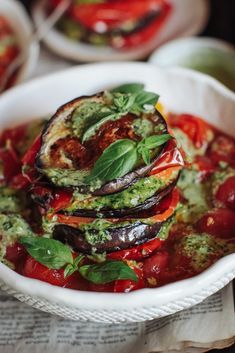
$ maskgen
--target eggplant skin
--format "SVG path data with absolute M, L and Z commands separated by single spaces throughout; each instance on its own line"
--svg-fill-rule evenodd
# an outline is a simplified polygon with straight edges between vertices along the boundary
M 50 150 L 54 143 L 59 139 L 68 137 L 72 137 L 70 129 L 63 124 L 66 120 L 83 100 L 92 99 L 97 102 L 102 102 L 104 94 L 104 92 L 100 92 L 90 96 L 81 96 L 67 103 L 60 107 L 47 123 L 42 133 L 41 144 L 41 148 L 36 157 L 35 168 L 42 174 L 43 174 L 52 182 L 47 174 L 47 169 L 51 168 L 50 161 Z M 99 196 L 111 194 L 122 191 L 137 181 L 141 178 L 146 176 L 152 169 L 161 156 L 167 143 L 159 147 L 159 153 L 153 159 L 150 164 L 141 166 L 120 178 L 118 178 L 104 184 L 100 187 L 94 190 L 88 185 L 81 184 L 79 185 L 54 185 L 59 186 L 77 188 L 82 193 L 91 193 L 92 195 Z M 168 133 L 167 123 L 161 113 L 155 109 L 156 124 L 160 124 L 164 126 L 161 133 Z M 52 139 L 50 135 L 53 130 Z
M 79 252 L 88 254 L 92 254 L 92 250 L 95 249 L 96 253 L 108 253 L 120 250 L 124 250 L 135 246 L 144 243 L 150 239 L 154 238 L 160 230 L 162 226 L 162 223 L 156 223 L 152 225 L 145 224 L 139 221 L 135 223 L 127 226 L 114 228 L 109 228 L 107 235 L 109 239 L 104 242 L 98 242 L 94 245 L 89 244 L 85 239 L 84 233 L 80 230 L 71 226 L 61 224 L 54 227 L 53 234 L 53 238 L 62 242 L 70 245 L 74 250 Z M 94 236 L 98 233 L 94 228 Z

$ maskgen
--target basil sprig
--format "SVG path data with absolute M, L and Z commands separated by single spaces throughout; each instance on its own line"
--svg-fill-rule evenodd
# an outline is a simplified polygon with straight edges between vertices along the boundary
M 102 182 L 106 182 L 121 177 L 125 175 L 133 169 L 140 157 L 142 157 L 143 161 L 147 165 L 151 163 L 151 151 L 156 148 L 160 146 L 173 137 L 168 134 L 163 134 L 161 135 L 155 135 L 145 138 L 139 142 L 134 141 L 129 139 L 121 139 L 116 141 L 108 146 L 104 151 L 100 158 L 95 163 L 90 175 L 86 178 L 86 182 L 93 182 L 96 180 L 101 180 Z
M 102 284 L 112 282 L 118 279 L 122 279 L 123 280 L 127 279 L 135 281 L 138 279 L 136 274 L 126 263 L 119 261 L 112 261 L 110 260 L 103 263 L 82 266 L 79 270 L 80 274 L 85 278 L 90 281 L 97 284 Z
M 83 131 L 82 142 L 89 140 L 97 131 L 100 127 L 108 121 L 114 121 L 119 119 L 126 114 L 131 113 L 138 115 L 148 112 L 153 109 L 157 102 L 159 97 L 160 96 L 152 92 L 144 91 L 142 84 L 127 84 L 118 87 L 109 92 L 106 92 L 106 98 L 109 103 L 101 107 L 99 106 L 99 111 L 91 112 L 89 116 L 87 116 L 87 120 L 93 123 Z M 98 107 L 101 103 L 96 103 Z M 96 122 L 93 121 L 99 118 Z M 79 107 L 78 109 L 78 115 L 79 113 Z
M 64 276 L 66 277 L 73 274 L 76 270 L 80 273 L 82 277 L 96 284 L 105 284 L 120 279 L 128 279 L 136 281 L 138 280 L 136 273 L 124 262 L 120 261 L 113 261 L 109 260 L 99 264 L 93 264 L 81 265 L 84 256 L 80 255 L 74 258 L 70 249 L 65 245 L 59 241 L 52 239 L 40 237 L 41 238 L 29 237 L 21 237 L 19 241 L 23 245 L 24 245 L 28 252 L 35 260 L 51 269 L 59 269 L 64 268 Z

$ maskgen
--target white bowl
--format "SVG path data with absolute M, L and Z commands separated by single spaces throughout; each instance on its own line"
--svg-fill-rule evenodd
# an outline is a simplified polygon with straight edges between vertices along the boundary
M 161 100 L 169 110 L 179 112 L 186 112 L 199 115 L 223 130 L 235 136 L 235 95 L 213 79 L 189 70 L 179 69 L 162 70 L 150 64 L 140 63 L 105 63 L 75 67 L 65 71 L 32 81 L 5 93 L 0 98 L 0 115 L 1 127 L 6 127 L 41 116 L 47 115 L 55 111 L 59 106 L 67 101 L 84 94 L 90 94 L 108 87 L 127 82 L 144 82 L 147 89 L 161 93 Z M 85 292 L 61 288 L 36 280 L 21 276 L 4 265 L 0 263 L 0 287 L 21 300 L 39 309 L 71 319 L 111 323 L 112 322 L 142 321 L 168 315 L 196 304 L 223 287 L 235 277 L 235 253 L 223 258 L 201 274 L 195 277 L 153 289 L 143 289 L 128 293 L 107 293 Z
M 35 43 L 30 44 L 29 39 L 33 30 L 33 26 L 31 21 L 25 9 L 22 4 L 17 1 L 13 0 L 0 0 L 0 15 L 3 15 L 9 22 L 17 38 L 21 51 L 25 52 L 27 59 L 21 67 L 18 72 L 16 80 L 14 84 L 17 84 L 28 78 L 34 69 L 37 62 L 39 51 L 39 45 Z
M 219 50 L 226 53 L 230 53 L 234 54 L 235 59 L 235 52 L 234 47 L 225 41 L 213 38 L 206 37 L 200 38 L 202 37 L 191 37 L 189 38 L 177 39 L 169 42 L 154 51 L 150 57 L 148 61 L 154 64 L 165 67 L 168 66 L 183 66 L 182 64 L 184 60 L 194 53 L 201 49 L 214 49 Z
M 55 29 L 51 30 L 45 38 L 44 41 L 51 50 L 57 54 L 68 59 L 79 61 L 104 61 L 133 60 L 144 58 L 148 56 L 153 50 L 165 42 L 175 38 L 194 35 L 202 31 L 208 19 L 209 11 L 209 5 L 208 0 L 170 0 L 174 9 L 157 35 L 148 43 L 140 47 L 125 51 L 120 51 L 113 49 L 110 47 L 98 47 L 91 45 L 77 42 L 70 39 Z M 36 24 L 39 25 L 45 20 L 45 9 L 47 0 L 35 0 L 35 4 L 32 10 L 33 17 Z

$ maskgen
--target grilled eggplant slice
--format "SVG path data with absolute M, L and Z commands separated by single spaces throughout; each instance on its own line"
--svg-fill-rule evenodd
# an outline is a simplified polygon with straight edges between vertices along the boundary
M 111 228 L 106 229 L 105 234 L 106 239 L 104 240 L 102 236 L 100 236 L 100 231 L 95 229 L 92 232 L 92 243 L 87 240 L 84 232 L 79 229 L 75 228 L 71 226 L 61 224 L 54 227 L 53 238 L 57 239 L 65 243 L 67 243 L 76 251 L 91 254 L 93 250 L 98 253 L 109 252 L 125 249 L 141 244 L 156 236 L 162 227 L 162 223 L 156 223 L 152 225 L 145 224 L 140 221 L 135 222 L 125 226 L 109 227 Z
M 111 93 L 104 92 L 91 96 L 84 96 L 76 99 L 60 107 L 48 123 L 45 128 L 42 135 L 42 146 L 36 159 L 36 167 L 43 174 L 56 186 L 77 188 L 82 193 L 91 193 L 94 195 L 105 195 L 118 192 L 126 188 L 140 178 L 146 176 L 153 167 L 162 154 L 165 144 L 157 148 L 151 156 L 151 162 L 147 166 L 140 160 L 133 170 L 122 177 L 106 182 L 101 182 L 96 185 L 89 185 L 86 180 L 92 169 L 94 164 L 108 146 L 116 140 L 128 138 L 134 141 L 139 141 L 148 136 L 157 135 L 161 135 L 167 133 L 167 126 L 165 120 L 157 110 L 153 110 L 134 114 L 128 112 L 117 114 L 115 118 L 112 114 L 107 114 L 113 101 Z
M 154 205 L 159 203 L 162 199 L 172 191 L 177 182 L 182 167 L 177 166 L 177 167 L 168 168 L 167 170 L 148 177 L 142 178 L 128 188 L 118 193 L 101 196 L 93 196 L 89 194 L 82 194 L 72 190 L 53 188 L 49 186 L 35 186 L 32 192 L 33 201 L 35 202 L 46 210 L 53 209 L 58 213 L 70 216 L 92 217 L 103 218 L 112 217 L 117 218 L 135 214 L 143 210 L 147 210 Z

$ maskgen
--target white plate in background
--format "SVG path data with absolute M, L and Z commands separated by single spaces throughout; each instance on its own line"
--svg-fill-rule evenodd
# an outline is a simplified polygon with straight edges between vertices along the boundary
M 32 73 L 36 65 L 38 57 L 39 51 L 39 44 L 35 43 L 30 44 L 29 40 L 33 29 L 33 25 L 25 9 L 22 4 L 18 1 L 14 0 L 0 0 L 0 15 L 2 15 L 6 18 L 10 25 L 18 41 L 20 48 L 20 50 L 26 53 L 26 59 L 24 63 L 20 68 L 17 75 L 14 85 L 19 83 L 28 78 Z
M 154 49 L 166 42 L 175 38 L 194 35 L 202 31 L 207 22 L 209 14 L 209 4 L 208 0 L 169 0 L 172 4 L 173 8 L 172 12 L 160 30 L 153 39 L 146 44 L 134 49 L 124 51 L 120 51 L 113 49 L 110 47 L 98 47 L 93 45 L 77 42 L 70 39 L 54 28 L 45 38 L 44 41 L 49 48 L 57 54 L 68 59 L 76 61 L 107 61 L 130 60 L 134 60 L 147 57 Z M 47 0 L 36 0 L 32 10 L 33 17 L 36 24 L 39 25 L 45 20 L 46 12 L 45 11 Z

